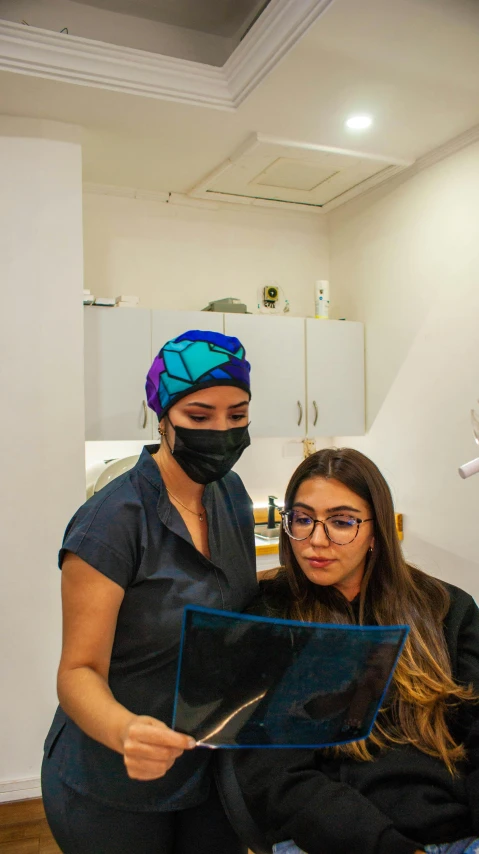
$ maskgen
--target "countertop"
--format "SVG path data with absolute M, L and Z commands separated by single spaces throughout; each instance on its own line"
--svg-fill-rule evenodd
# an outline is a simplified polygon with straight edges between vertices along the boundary
M 279 538 L 272 538 L 267 540 L 259 537 L 255 537 L 256 555 L 260 555 L 277 554 L 279 550 Z

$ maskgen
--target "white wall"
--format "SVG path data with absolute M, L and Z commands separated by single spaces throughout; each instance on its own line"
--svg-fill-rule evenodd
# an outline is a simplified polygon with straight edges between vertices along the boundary
M 291 305 L 291 313 L 301 316 L 314 316 L 314 283 L 317 278 L 328 278 L 328 250 L 326 221 L 322 216 L 237 205 L 219 205 L 217 210 L 88 193 L 84 197 L 85 285 L 96 295 L 138 294 L 144 307 L 153 308 L 202 310 L 211 300 L 226 297 L 237 297 L 246 303 L 249 311 L 257 312 L 258 289 L 274 280 L 283 288 Z
M 291 313 L 301 316 L 314 315 L 314 280 L 328 277 L 328 245 L 325 218 L 315 215 L 221 204 L 218 209 L 194 208 L 156 202 L 87 193 L 84 197 L 85 284 L 96 295 L 138 294 L 144 307 L 183 310 L 201 310 L 213 299 L 231 296 L 241 299 L 253 313 L 257 312 L 258 289 L 274 280 L 282 287 L 291 305 Z M 254 440 L 236 467 L 255 502 L 266 502 L 270 493 L 282 498 L 288 479 L 302 458 L 302 446 L 280 440 Z M 134 453 L 135 443 L 117 447 L 108 443 L 87 443 L 87 461 L 120 453 Z
M 0 329 L 0 396 L 2 415 L 0 422 L 0 463 L 2 490 L 0 521 L 1 532 L 0 661 L 0 801 L 32 794 L 29 781 L 39 775 L 43 741 L 56 705 L 55 679 L 60 647 L 59 573 L 55 558 L 66 522 L 83 497 L 83 439 L 84 435 L 83 388 L 81 165 L 81 150 L 73 129 L 52 123 L 0 117 L 0 272 L 1 294 Z
M 405 551 L 409 558 L 428 571 L 466 588 L 479 599 L 479 476 L 463 482 L 456 473 L 459 465 L 479 454 L 473 441 L 469 414 L 479 395 L 479 145 L 472 146 L 406 181 L 399 180 L 331 214 L 331 287 L 335 314 L 366 323 L 367 404 L 369 433 L 362 439 L 342 439 L 337 441 L 362 449 L 377 462 L 392 487 L 398 510 L 405 514 Z

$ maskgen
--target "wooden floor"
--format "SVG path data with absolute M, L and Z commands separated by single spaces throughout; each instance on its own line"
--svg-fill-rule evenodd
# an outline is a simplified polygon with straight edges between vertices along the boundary
M 45 816 L 41 799 L 31 799 L 31 800 L 6 803 L 0 803 L 0 854 L 62 854 L 51 835 Z

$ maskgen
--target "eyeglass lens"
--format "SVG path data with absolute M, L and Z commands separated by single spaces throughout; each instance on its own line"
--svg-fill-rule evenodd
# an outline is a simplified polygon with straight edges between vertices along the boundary
M 326 534 L 331 541 L 339 545 L 344 545 L 353 541 L 357 534 L 358 522 L 356 518 L 347 515 L 339 514 L 326 519 L 324 523 Z M 286 531 L 291 538 L 298 540 L 307 539 L 312 533 L 315 527 L 315 520 L 307 514 L 299 510 L 293 510 L 285 515 L 285 523 Z

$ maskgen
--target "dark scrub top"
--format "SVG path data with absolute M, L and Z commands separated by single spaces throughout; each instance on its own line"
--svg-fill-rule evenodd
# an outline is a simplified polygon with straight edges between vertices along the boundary
M 81 507 L 68 525 L 59 559 L 60 566 L 67 551 L 73 552 L 124 589 L 125 595 L 119 611 L 110 664 L 109 684 L 115 698 L 133 713 L 150 715 L 171 725 L 180 635 L 184 605 L 194 604 L 235 611 L 243 610 L 257 592 L 253 514 L 251 502 L 239 477 L 232 472 L 222 479 L 205 487 L 203 503 L 207 512 L 211 560 L 198 552 L 180 515 L 170 502 L 156 462 L 151 456 L 159 446 L 145 447 L 136 466 L 110 483 Z M 131 780 L 127 775 L 122 756 L 87 736 L 59 707 L 45 745 L 47 756 L 55 750 L 61 779 L 73 789 L 115 807 L 138 811 L 165 811 L 186 808 L 200 803 L 208 794 L 210 750 L 203 748 L 185 752 L 162 779 L 147 782 Z

